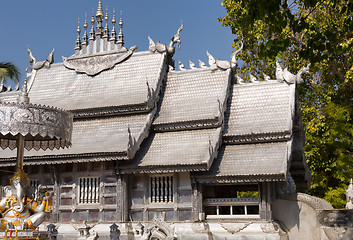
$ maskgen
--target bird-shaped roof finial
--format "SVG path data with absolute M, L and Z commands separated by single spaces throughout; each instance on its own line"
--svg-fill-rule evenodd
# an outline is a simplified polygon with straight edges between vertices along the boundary
M 179 59 L 179 70 L 181 71 L 186 70 L 184 65 Z
M 206 52 L 206 53 L 208 57 L 208 62 L 210 66 L 214 65 L 216 62 L 215 58 L 207 51 Z
M 190 60 L 189 61 L 189 65 L 190 69 L 196 69 L 197 68 L 195 64 Z
M 199 64 L 200 68 L 207 68 L 206 64 L 202 61 L 200 60 L 199 59 Z

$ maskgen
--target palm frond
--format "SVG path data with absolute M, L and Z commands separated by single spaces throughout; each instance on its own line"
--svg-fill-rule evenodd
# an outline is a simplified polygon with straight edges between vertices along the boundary
M 4 80 L 6 81 L 7 78 L 14 80 L 16 82 L 20 81 L 19 80 L 20 75 L 20 71 L 18 70 L 17 66 L 10 62 L 0 62 L 0 79 L 1 81 Z

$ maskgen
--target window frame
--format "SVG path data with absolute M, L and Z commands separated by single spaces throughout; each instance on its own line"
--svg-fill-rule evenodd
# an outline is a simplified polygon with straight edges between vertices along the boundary
M 102 202 L 101 196 L 102 192 L 102 185 L 101 178 L 98 176 L 81 176 L 77 177 L 77 202 L 76 200 L 77 206 L 97 205 L 100 205 Z M 82 189 L 81 182 L 82 179 L 96 179 L 97 182 L 94 184 L 97 186 L 91 187 L 93 186 L 88 186 L 88 191 L 92 191 L 90 192 L 92 193 L 88 192 L 81 198 L 82 194 L 81 187 Z M 81 199 L 85 199 L 82 202 Z M 88 200 L 91 199 L 90 201 Z
M 149 184 L 148 199 L 149 204 L 171 204 L 175 203 L 175 180 L 175 175 L 173 174 L 154 174 L 148 176 L 149 180 Z M 162 198 L 165 199 L 167 198 L 167 201 L 153 201 L 153 192 L 152 179 L 155 178 L 161 178 L 163 177 L 171 177 L 171 182 L 168 188 L 169 195 L 167 196 L 163 195 Z
M 257 183 L 258 197 L 248 197 L 244 198 L 228 197 L 214 197 L 204 198 L 202 202 L 203 211 L 207 220 L 216 219 L 230 219 L 243 218 L 260 219 L 261 196 L 260 187 Z M 258 214 L 248 214 L 248 208 L 253 206 L 258 206 Z M 216 207 L 216 214 L 206 214 L 206 207 Z M 234 207 L 243 207 L 244 214 L 234 214 Z M 229 214 L 220 214 L 220 208 L 229 206 Z M 231 185 L 235 187 L 242 186 L 242 188 L 248 184 L 225 184 L 227 185 Z M 212 186 L 223 185 L 221 184 L 206 184 L 204 190 L 207 191 L 207 186 Z M 249 184 L 249 189 L 251 189 L 255 184 Z

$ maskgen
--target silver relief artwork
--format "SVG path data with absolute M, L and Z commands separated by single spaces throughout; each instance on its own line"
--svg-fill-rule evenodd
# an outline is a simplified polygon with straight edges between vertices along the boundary
M 113 67 L 117 64 L 122 62 L 126 60 L 136 51 L 137 47 L 133 46 L 128 50 L 123 52 L 119 52 L 107 54 L 97 55 L 87 57 L 87 56 L 83 57 L 81 56 L 77 57 L 75 56 L 67 58 L 63 56 L 63 63 L 67 68 L 75 70 L 76 72 L 85 73 L 91 76 L 98 74 L 103 71 L 109 69 Z
M 46 149 L 63 148 L 70 146 L 72 123 L 73 116 L 62 110 L 33 104 L 0 103 L 0 133 L 2 136 L 0 140 L 0 146 L 3 150 L 9 146 L 12 150 L 16 145 L 16 138 L 12 137 L 18 134 L 25 136 L 32 136 L 25 139 L 25 147 L 28 151 L 33 148 L 37 150 L 41 149 L 46 150 Z M 42 143 L 38 144 L 40 140 Z

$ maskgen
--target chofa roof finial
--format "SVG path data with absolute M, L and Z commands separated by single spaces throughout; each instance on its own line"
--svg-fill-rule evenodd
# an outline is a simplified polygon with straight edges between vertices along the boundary
M 81 44 L 80 35 L 81 31 L 80 26 L 80 20 L 78 17 L 78 24 L 77 31 L 78 37 L 77 37 L 75 49 L 76 53 L 78 53 L 81 49 Z
M 118 35 L 118 39 L 117 44 L 118 42 L 118 47 L 119 49 L 123 47 L 124 45 L 124 39 L 123 39 L 124 37 L 122 31 L 123 23 L 122 14 L 122 10 L 120 13 L 120 18 L 119 22 L 120 30 Z

